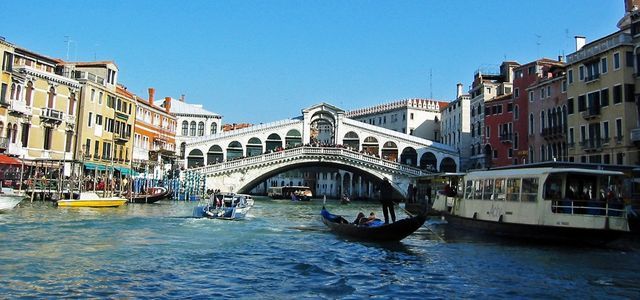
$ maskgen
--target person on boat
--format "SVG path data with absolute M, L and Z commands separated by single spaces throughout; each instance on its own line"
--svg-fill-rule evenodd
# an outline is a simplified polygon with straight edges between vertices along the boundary
M 356 224 L 360 224 L 363 219 L 365 219 L 365 214 L 363 212 L 359 212 L 356 218 L 353 223 Z
M 389 223 L 389 214 L 393 223 L 396 219 L 394 208 L 394 204 L 392 198 L 392 187 L 390 183 L 387 178 L 384 178 L 381 188 L 380 193 L 383 213 L 385 221 L 385 225 Z

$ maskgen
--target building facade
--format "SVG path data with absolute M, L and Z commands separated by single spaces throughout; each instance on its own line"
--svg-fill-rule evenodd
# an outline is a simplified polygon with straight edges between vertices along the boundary
M 183 95 L 178 101 L 172 98 L 165 99 L 165 103 L 171 103 L 171 113 L 175 116 L 177 124 L 175 141 L 178 146 L 178 162 L 186 167 L 186 157 L 185 152 L 186 142 L 191 139 L 208 135 L 212 135 L 221 133 L 222 123 L 222 115 L 205 110 L 201 105 L 185 103 Z M 202 158 L 204 161 L 204 155 L 210 155 L 217 156 L 223 153 L 203 153 Z
M 638 163 L 638 153 L 629 134 L 638 125 L 638 117 L 635 92 L 634 46 L 631 35 L 628 30 L 621 30 L 587 44 L 583 37 L 576 37 L 576 52 L 567 56 L 567 90 L 568 160 L 577 162 L 625 165 Z
M 456 99 L 448 104 L 447 106 L 441 109 L 441 142 L 457 149 L 460 155 L 460 170 L 463 171 L 469 168 L 469 160 L 471 153 L 470 104 L 470 95 L 463 93 L 463 85 L 458 82 Z
M 487 142 L 484 147 L 483 151 L 486 156 L 485 167 L 499 167 L 511 165 L 513 162 L 513 108 L 512 93 L 498 96 L 485 102 L 484 111 L 485 120 L 484 137 Z
M 149 88 L 148 101 L 136 95 L 136 109 L 134 137 L 133 168 L 145 178 L 162 179 L 167 171 L 171 170 L 175 161 L 176 145 L 176 128 L 177 124 L 176 117 L 171 114 L 171 98 L 167 96 L 161 105 L 156 105 L 154 101 L 155 89 Z

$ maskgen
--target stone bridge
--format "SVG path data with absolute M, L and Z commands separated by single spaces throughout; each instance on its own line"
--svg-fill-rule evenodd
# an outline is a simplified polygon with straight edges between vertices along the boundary
M 180 146 L 186 155 L 186 167 L 202 172 L 206 176 L 207 188 L 219 188 L 224 191 L 245 192 L 269 178 L 281 172 L 302 167 L 329 166 L 370 176 L 375 181 L 388 177 L 400 195 L 407 196 L 408 185 L 415 181 L 414 177 L 441 171 L 456 172 L 460 161 L 456 150 L 446 145 L 347 118 L 344 111 L 329 104 L 322 103 L 303 110 L 300 117 L 250 127 L 193 139 Z M 325 144 L 330 147 L 318 147 Z

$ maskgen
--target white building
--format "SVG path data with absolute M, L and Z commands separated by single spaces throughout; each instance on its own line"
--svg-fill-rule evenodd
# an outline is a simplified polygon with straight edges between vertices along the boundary
M 471 98 L 469 94 L 463 94 L 463 85 L 458 82 L 456 99 L 448 104 L 447 106 L 441 109 L 441 143 L 457 148 L 460 155 L 460 162 L 461 170 L 466 170 L 468 167 L 468 161 L 471 156 L 471 114 L 470 104 Z
M 182 162 L 185 158 L 185 149 L 186 141 L 192 138 L 215 134 L 221 131 L 222 123 L 222 116 L 216 113 L 205 110 L 201 104 L 189 104 L 184 101 L 184 96 L 177 100 L 171 98 L 171 114 L 177 117 L 176 144 L 179 145 L 178 160 Z
M 425 99 L 408 99 L 355 110 L 347 112 L 346 116 L 349 118 L 399 132 L 434 141 L 440 141 L 440 110 L 447 105 L 447 102 Z

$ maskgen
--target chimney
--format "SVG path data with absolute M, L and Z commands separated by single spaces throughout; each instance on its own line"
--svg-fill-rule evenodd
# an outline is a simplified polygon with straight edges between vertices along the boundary
M 629 13 L 630 12 L 637 10 L 640 5 L 640 0 L 625 0 L 625 12 Z
M 584 46 L 586 43 L 586 38 L 583 36 L 575 36 L 576 50 L 576 51 L 580 51 Z
M 463 92 L 463 84 L 461 83 L 457 83 L 457 90 L 456 99 L 460 98 L 462 96 Z
M 563 62 L 563 55 L 558 55 L 558 62 Z
M 185 96 L 183 93 L 182 95 L 181 95 L 179 100 L 182 102 L 184 102 Z
M 164 104 L 164 106 L 166 113 L 170 113 L 171 105 L 171 97 L 165 97 Z
M 154 99 L 155 89 L 153 88 L 148 88 L 149 99 L 148 100 L 150 105 L 153 106 L 154 104 Z

